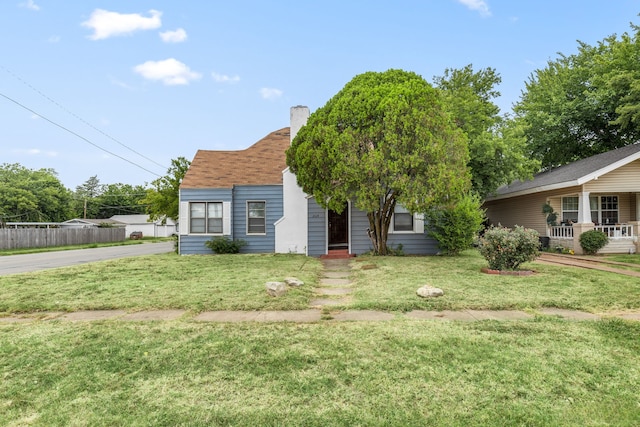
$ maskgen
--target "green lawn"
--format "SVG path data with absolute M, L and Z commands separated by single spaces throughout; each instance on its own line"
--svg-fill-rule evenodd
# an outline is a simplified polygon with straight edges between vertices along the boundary
M 267 254 L 259 255 L 178 256 L 172 253 L 110 261 L 34 273 L 0 277 L 0 313 L 51 311 L 70 311 L 90 309 L 124 309 L 129 311 L 176 308 L 197 312 L 211 310 L 261 310 L 306 309 L 313 296 L 313 287 L 318 284 L 321 267 L 320 260 L 297 255 Z M 457 257 L 358 257 L 353 263 L 354 292 L 351 304 L 342 308 L 394 311 L 460 309 L 534 309 L 544 307 L 576 309 L 597 313 L 640 308 L 640 287 L 634 278 L 591 270 L 551 266 L 534 263 L 524 266 L 536 270 L 536 275 L 525 277 L 485 275 L 479 269 L 487 264 L 476 251 L 468 251 Z M 267 296 L 264 287 L 265 281 L 282 280 L 289 275 L 305 280 L 306 286 L 291 290 L 285 297 L 271 298 Z M 429 300 L 421 299 L 414 293 L 423 283 L 438 287 L 445 291 L 445 297 Z
M 313 324 L 219 324 L 184 321 L 151 323 L 99 322 L 92 323 L 46 322 L 0 326 L 0 425 L 69 426 L 214 426 L 428 426 L 640 426 L 638 387 L 640 380 L 640 324 L 618 320 L 577 322 L 540 318 L 530 321 L 502 322 L 490 321 L 467 323 L 398 319 L 387 322 L 325 322 Z
M 226 324 L 196 322 L 189 316 L 178 321 L 152 322 L 101 321 L 97 322 L 44 321 L 0 324 L 0 425 L 67 426 L 212 426 L 358 426 L 640 426 L 640 339 L 640 322 L 613 320 L 576 322 L 541 316 L 525 321 L 454 322 L 417 320 L 399 317 L 387 322 L 250 323 Z M 180 256 L 165 254 L 117 260 L 27 274 L 0 277 L 0 313 L 116 308 L 131 311 L 158 308 L 185 308 L 194 312 L 219 309 L 306 309 L 322 270 L 319 260 L 297 255 Z M 351 307 L 403 311 L 411 309 L 570 307 L 597 312 L 640 307 L 640 285 L 631 277 L 531 263 L 537 274 L 527 277 L 491 276 L 478 272 L 485 262 L 472 250 L 459 258 L 425 257 L 362 257 L 353 262 L 354 296 Z M 296 275 L 307 283 L 280 298 L 267 298 L 263 282 Z M 416 288 L 425 283 L 445 289 L 445 297 L 427 301 L 414 296 Z

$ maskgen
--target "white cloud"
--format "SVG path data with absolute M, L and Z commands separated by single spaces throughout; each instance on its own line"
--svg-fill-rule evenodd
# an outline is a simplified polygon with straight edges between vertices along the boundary
M 166 85 L 187 85 L 191 81 L 196 80 L 201 78 L 201 74 L 190 70 L 188 66 L 181 62 L 173 58 L 160 61 L 148 61 L 134 67 L 134 71 L 149 80 L 156 80 L 161 81 Z
M 61 37 L 57 35 L 52 35 L 54 36 L 50 36 L 47 40 L 48 43 L 53 43 L 51 44 L 59 43 L 61 39 Z
M 283 95 L 283 91 L 275 88 L 265 88 L 260 88 L 259 92 L 263 99 L 271 100 L 276 99 L 282 96 Z
M 490 12 L 488 4 L 483 0 L 456 0 L 460 3 L 466 6 L 471 10 L 474 10 L 479 12 L 481 16 L 491 16 L 491 12 Z
M 80 25 L 94 30 L 94 34 L 87 37 L 93 40 L 105 39 L 114 36 L 127 35 L 139 30 L 147 30 L 159 28 L 161 25 L 161 18 L 162 12 L 155 10 L 149 10 L 150 17 L 145 17 L 139 14 L 123 14 L 100 9 L 94 10 L 89 19 Z
M 159 34 L 162 40 L 166 43 L 180 43 L 186 41 L 187 37 L 188 37 L 186 31 L 181 28 L 176 29 L 178 30 L 172 31 L 160 32 Z
M 20 7 L 23 7 L 34 11 L 38 11 L 40 10 L 40 6 L 36 4 L 35 4 L 33 0 L 27 0 L 27 1 L 20 3 L 19 4 Z
M 222 74 L 219 74 L 215 72 L 212 72 L 211 75 L 214 81 L 218 83 L 236 83 L 240 81 L 240 77 L 238 75 L 230 76 Z

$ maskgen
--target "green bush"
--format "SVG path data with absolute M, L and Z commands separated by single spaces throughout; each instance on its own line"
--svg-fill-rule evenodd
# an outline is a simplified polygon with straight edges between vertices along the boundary
M 247 242 L 240 239 L 232 240 L 227 237 L 218 236 L 211 239 L 205 242 L 205 246 L 207 247 L 217 254 L 235 254 L 239 253 L 242 247 L 246 246 Z
M 440 248 L 445 255 L 457 255 L 462 251 L 471 247 L 481 229 L 484 218 L 484 211 L 480 208 L 481 202 L 479 198 L 475 196 L 466 196 L 454 205 L 443 207 L 433 208 L 424 215 L 428 223 L 429 230 L 427 234 L 438 242 Z
M 608 236 L 603 232 L 599 230 L 590 230 L 581 234 L 579 238 L 579 242 L 581 247 L 585 254 L 594 255 L 601 249 L 606 246 L 609 240 Z
M 488 229 L 480 240 L 480 252 L 489 264 L 489 268 L 496 270 L 516 270 L 522 263 L 535 260 L 539 253 L 539 235 L 537 231 L 518 226 L 513 229 L 498 227 L 492 227 Z

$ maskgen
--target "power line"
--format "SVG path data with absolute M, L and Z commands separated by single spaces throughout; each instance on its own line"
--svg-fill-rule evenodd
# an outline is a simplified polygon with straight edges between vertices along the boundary
M 93 146 L 113 156 L 125 161 L 130 164 L 139 168 L 149 173 L 158 177 L 162 176 L 134 162 L 108 150 L 102 147 L 86 138 L 71 130 L 61 125 L 46 117 L 26 106 L 22 104 L 18 101 L 0 92 L 0 96 L 1 96 L 28 111 L 47 121 L 53 125 L 79 138 Z
M 134 153 L 164 169 L 168 169 L 165 165 L 160 164 L 126 145 L 93 125 L 69 110 L 59 103 L 51 98 L 10 70 L 0 64 L 0 68 L 4 69 L 9 74 L 22 83 L 55 105 L 65 112 L 101 134 Z

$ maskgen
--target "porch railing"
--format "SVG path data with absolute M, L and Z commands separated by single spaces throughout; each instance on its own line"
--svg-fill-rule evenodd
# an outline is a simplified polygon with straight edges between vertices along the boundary
M 573 239 L 574 235 L 572 226 L 551 226 L 550 229 L 550 237 L 556 239 Z
M 618 225 L 598 225 L 594 227 L 597 230 L 603 231 L 609 238 L 616 239 L 633 238 L 633 226 L 626 224 L 622 224 Z
M 600 225 L 594 226 L 594 229 L 602 231 L 611 239 L 621 239 L 632 238 L 634 237 L 633 230 L 633 225 L 625 224 L 618 225 Z M 550 229 L 550 237 L 556 239 L 573 239 L 574 235 L 572 226 L 552 226 Z

